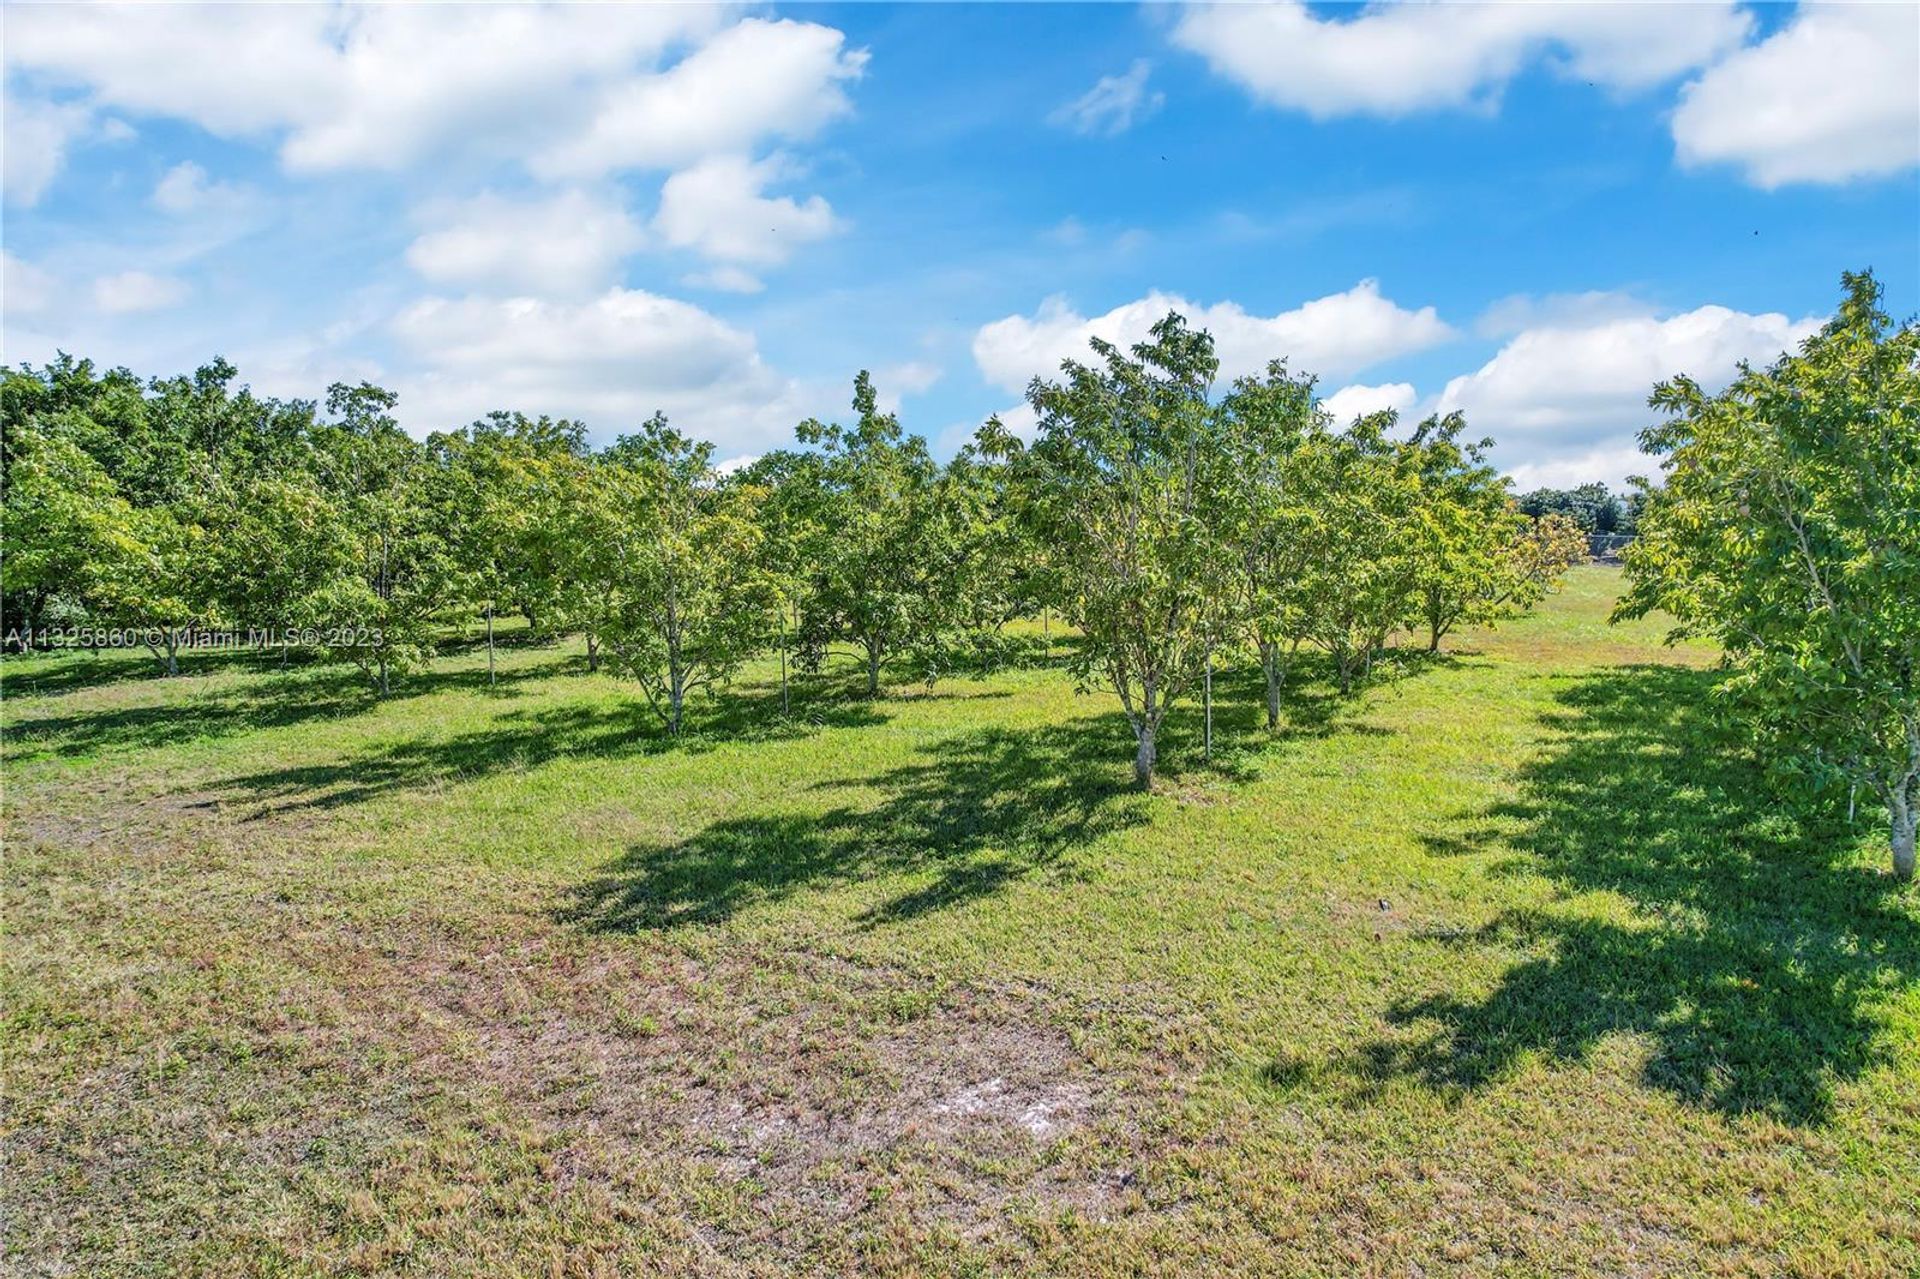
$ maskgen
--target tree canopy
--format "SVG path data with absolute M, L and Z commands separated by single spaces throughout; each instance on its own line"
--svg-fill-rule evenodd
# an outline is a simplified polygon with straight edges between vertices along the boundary
M 1642 434 L 1643 447 L 1661 461 L 1661 486 L 1646 488 L 1639 538 L 1624 557 L 1632 589 L 1619 607 L 1623 617 L 1663 610 L 1677 618 L 1675 636 L 1706 635 L 1728 654 L 1728 699 L 1780 774 L 1810 787 L 1865 786 L 1888 807 L 1893 868 L 1902 880 L 1915 874 L 1915 815 L 1920 812 L 1920 328 L 1895 325 L 1881 309 L 1881 289 L 1870 274 L 1847 274 L 1840 311 L 1816 334 L 1768 368 L 1744 368 L 1726 391 L 1710 395 L 1691 377 L 1660 383 L 1651 400 L 1670 417 Z

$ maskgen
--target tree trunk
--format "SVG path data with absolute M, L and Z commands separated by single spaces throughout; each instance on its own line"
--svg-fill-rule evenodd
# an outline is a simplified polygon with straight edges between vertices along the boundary
M 1267 727 L 1271 730 L 1278 728 L 1281 709 L 1281 700 L 1284 672 L 1279 660 L 1278 643 L 1263 641 L 1259 645 L 1266 687 L 1266 703 Z
M 488 666 L 489 686 L 493 686 L 495 682 L 495 657 L 493 623 L 493 609 L 490 605 L 486 612 L 486 635 Z
M 382 648 L 377 660 L 378 666 L 378 681 L 380 696 L 385 697 L 390 694 L 390 686 L 388 670 L 388 663 Z
M 1891 851 L 1895 878 L 1902 883 L 1912 882 L 1916 871 L 1916 825 L 1920 815 L 1920 806 L 1913 799 L 1896 792 L 1889 801 L 1891 820 Z
M 1136 783 L 1143 789 L 1151 789 L 1157 758 L 1154 727 L 1143 720 L 1136 728 L 1138 746 L 1134 768 Z
M 1157 758 L 1156 734 L 1162 711 L 1154 678 L 1148 677 L 1142 680 L 1142 693 L 1138 716 L 1133 722 L 1138 747 L 1135 764 L 1135 780 L 1142 789 L 1151 790 Z
M 869 696 L 878 696 L 880 682 L 881 646 L 878 640 L 867 642 L 868 666 L 868 682 L 867 691 Z
M 596 635 L 590 631 L 586 634 L 586 648 L 588 664 L 590 673 L 597 672 L 598 668 L 598 641 Z
M 677 737 L 681 731 L 684 702 L 683 674 L 676 666 L 670 673 L 669 702 L 669 717 L 668 726 L 670 735 Z
M 179 674 L 179 668 L 177 656 L 178 646 L 178 640 L 175 632 L 169 629 L 167 635 L 166 675 L 173 678 Z
M 1427 651 L 1431 654 L 1438 653 L 1443 635 L 1443 630 L 1440 624 L 1436 621 L 1430 624 L 1430 640 Z

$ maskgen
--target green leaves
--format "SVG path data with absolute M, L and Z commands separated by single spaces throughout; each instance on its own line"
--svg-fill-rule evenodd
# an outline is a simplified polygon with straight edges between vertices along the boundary
M 1711 397 L 1686 377 L 1661 384 L 1650 399 L 1669 419 L 1642 432 L 1643 447 L 1663 459 L 1662 485 L 1645 487 L 1638 540 L 1625 556 L 1632 587 L 1617 614 L 1636 617 L 1661 608 L 1678 618 L 1678 633 L 1712 635 L 1727 649 L 1731 670 L 1726 686 L 1778 771 L 1808 784 L 1861 783 L 1879 795 L 1890 811 L 1896 871 L 1911 877 L 1914 814 L 1920 807 L 1920 333 L 1910 324 L 1897 329 L 1879 308 L 1880 289 L 1870 274 L 1847 274 L 1839 313 L 1818 334 L 1765 370 L 1745 369 L 1725 392 Z
M 767 494 L 758 484 L 717 475 L 711 464 L 712 445 L 687 440 L 657 415 L 635 435 L 624 437 L 598 465 L 591 497 L 598 509 L 597 526 L 588 533 L 599 542 L 577 565 L 583 570 L 590 595 L 602 606 L 596 624 L 618 668 L 635 679 L 672 734 L 680 732 L 687 694 L 725 681 L 751 653 L 763 647 L 777 624 L 778 591 L 760 548 L 763 535 L 758 515 Z
M 1081 635 L 1074 669 L 1083 682 L 1104 677 L 1122 701 L 1140 748 L 1135 772 L 1142 785 L 1151 783 L 1158 729 L 1169 705 L 1201 676 L 1211 648 L 1229 642 L 1235 566 L 1223 531 L 1232 513 L 1214 504 L 1234 464 L 1225 417 L 1206 397 L 1217 368 L 1211 338 L 1172 313 L 1154 326 L 1151 339 L 1126 353 L 1096 338 L 1100 368 L 1067 361 L 1061 382 L 1035 381 L 1028 395 L 1039 417 L 1039 437 L 1020 459 L 1025 512 L 1035 544 L 1043 549 L 1055 602 Z

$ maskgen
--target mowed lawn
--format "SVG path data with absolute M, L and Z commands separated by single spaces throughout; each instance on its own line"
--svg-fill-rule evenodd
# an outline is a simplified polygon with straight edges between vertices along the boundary
M 1891 886 L 1878 816 L 1790 806 L 1707 720 L 1711 652 L 1661 647 L 1659 625 L 1605 626 L 1618 574 L 1594 567 L 1528 621 L 1470 636 L 1341 702 L 1311 662 L 1293 686 L 1282 732 L 1264 730 L 1253 670 L 1221 675 L 1214 760 L 1201 760 L 1197 710 L 1178 713 L 1155 795 L 1130 790 L 1131 742 L 1111 694 L 1078 694 L 1060 669 L 1029 669 L 858 698 L 838 675 L 800 679 L 789 719 L 766 667 L 696 709 L 688 739 L 664 740 L 634 685 L 587 672 L 577 644 L 507 646 L 490 689 L 483 650 L 467 647 L 378 703 L 351 669 L 199 656 L 176 681 L 153 679 L 143 654 L 5 660 L 5 1265 L 16 1274 L 726 1275 L 731 1274 L 1915 1274 L 1920 1261 L 1920 894 Z

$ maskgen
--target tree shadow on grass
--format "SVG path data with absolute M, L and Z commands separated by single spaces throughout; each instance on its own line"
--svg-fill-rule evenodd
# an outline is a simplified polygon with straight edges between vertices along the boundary
M 487 685 L 486 673 L 456 670 L 417 673 L 398 685 L 390 698 L 378 698 L 365 674 L 351 666 L 332 664 L 272 671 L 259 681 L 201 692 L 192 681 L 193 670 L 165 685 L 166 701 L 139 706 L 23 718 L 8 727 L 9 753 L 19 759 L 48 755 L 75 757 L 106 751 L 158 748 L 190 741 L 221 738 L 301 724 L 320 724 L 368 712 L 385 702 L 397 702 L 455 688 Z M 517 696 L 521 684 L 553 673 L 536 667 L 500 673 L 494 692 Z
M 1038 873 L 1072 878 L 1076 852 L 1112 833 L 1145 822 L 1148 798 L 1131 787 L 1124 753 L 1114 750 L 1117 716 L 1097 716 L 1033 730 L 984 728 L 935 743 L 916 759 L 871 779 L 821 783 L 816 791 L 869 787 L 881 795 L 875 805 L 723 820 L 676 844 L 636 846 L 576 889 L 560 912 L 564 919 L 597 931 L 628 932 L 720 923 L 753 906 L 780 900 L 809 887 L 924 871 L 932 877 L 864 911 L 859 921 L 868 926 L 899 922 L 993 894 Z
M 112 750 L 157 748 L 186 741 L 226 736 L 305 723 L 324 722 L 363 712 L 373 704 L 373 698 L 359 674 L 336 668 L 321 672 L 302 672 L 289 676 L 288 682 L 209 692 L 194 692 L 184 676 L 175 687 L 187 691 L 162 703 L 62 715 L 23 717 L 8 727 L 9 754 L 19 759 L 50 755 L 72 757 Z
M 1037 874 L 1073 879 L 1078 851 L 1109 835 L 1147 822 L 1150 802 L 1131 782 L 1131 736 L 1117 711 L 1035 729 L 983 728 L 939 741 L 914 760 L 874 777 L 822 784 L 815 791 L 862 788 L 879 792 L 877 804 L 722 820 L 677 843 L 633 847 L 576 890 L 560 915 L 594 930 L 626 932 L 722 923 L 743 910 L 817 886 L 917 873 L 923 882 L 863 911 L 857 922 L 870 927 L 899 922 L 991 895 Z M 1257 770 L 1236 765 L 1275 747 L 1345 733 L 1384 734 L 1387 730 L 1353 721 L 1355 703 L 1299 680 L 1288 689 L 1284 725 L 1274 733 L 1265 729 L 1262 679 L 1257 669 L 1224 674 L 1216 684 L 1215 761 L 1201 763 L 1195 709 L 1169 734 L 1161 771 L 1172 782 L 1202 770 L 1234 778 Z M 1006 696 L 1003 690 L 963 690 L 954 697 Z
M 718 698 L 708 714 L 697 708 L 683 736 L 672 738 L 646 703 L 638 698 L 615 705 L 579 704 L 511 710 L 491 718 L 483 727 L 442 737 L 412 738 L 344 759 L 261 771 L 225 779 L 213 787 L 242 803 L 259 805 L 250 816 L 251 821 L 302 809 L 333 809 L 361 804 L 396 791 L 475 781 L 507 770 L 523 771 L 568 758 L 620 759 L 668 752 L 699 753 L 723 742 L 801 737 L 823 728 L 867 726 L 884 722 L 885 716 L 868 703 L 825 703 L 807 708 L 806 717 L 762 724 L 753 718 L 762 707 Z
M 1920 907 L 1887 876 L 1862 867 L 1850 853 L 1858 838 L 1831 809 L 1794 808 L 1771 796 L 1756 762 L 1714 728 L 1706 712 L 1713 672 L 1640 666 L 1586 678 L 1567 689 L 1547 723 L 1559 735 L 1553 751 L 1521 774 L 1521 798 L 1486 812 L 1481 828 L 1430 841 L 1443 854 L 1509 849 L 1516 855 L 1494 873 L 1546 875 L 1571 897 L 1596 892 L 1618 894 L 1634 908 L 1626 920 L 1555 907 L 1510 910 L 1483 929 L 1445 944 L 1527 952 L 1484 998 L 1439 994 L 1395 1007 L 1391 1019 L 1421 1039 L 1387 1038 L 1362 1051 L 1361 1072 L 1375 1081 L 1409 1073 L 1441 1086 L 1471 1089 L 1499 1079 L 1528 1052 L 1579 1060 L 1610 1032 L 1635 1032 L 1653 1044 L 1643 1080 L 1694 1105 L 1728 1114 L 1762 1113 L 1800 1125 L 1826 1121 L 1835 1083 L 1857 1078 L 1888 1057 L 1884 1020 L 1891 1005 L 1920 979 Z
M 1332 661 L 1319 653 L 1296 654 L 1283 687 L 1280 721 L 1275 728 L 1267 728 L 1264 674 L 1256 662 L 1243 661 L 1217 671 L 1214 679 L 1213 758 L 1203 756 L 1204 712 L 1197 691 L 1169 712 L 1162 731 L 1160 773 L 1172 783 L 1209 774 L 1237 782 L 1251 781 L 1269 771 L 1277 759 L 1301 744 L 1338 736 L 1387 737 L 1393 731 L 1364 721 L 1372 696 L 1392 696 L 1400 681 L 1459 664 L 1455 654 L 1395 656 L 1396 667 L 1343 696 L 1332 681 Z
M 10 698 L 48 698 L 107 685 L 164 679 L 164 664 L 140 647 L 111 649 L 38 650 L 25 654 L 9 651 L 0 655 L 0 684 Z M 280 668 L 278 649 L 241 648 L 184 650 L 179 655 L 180 679 L 218 674 L 267 672 Z

